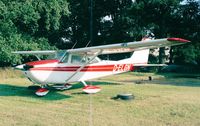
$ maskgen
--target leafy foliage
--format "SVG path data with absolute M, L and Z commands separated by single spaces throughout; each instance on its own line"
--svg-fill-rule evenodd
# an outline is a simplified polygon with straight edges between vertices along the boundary
M 197 41 L 200 40 L 200 6 L 198 2 L 194 0 L 189 0 L 180 5 L 181 0 L 137 0 L 133 3 L 132 0 L 91 0 L 93 3 L 93 41 L 88 45 L 98 45 L 139 40 L 143 37 L 148 29 L 154 32 L 157 38 L 170 37 L 179 37 L 191 40 L 193 43 L 173 48 L 171 52 L 171 62 L 181 64 L 200 64 L 200 43 Z M 0 0 L 0 66 L 7 66 L 16 63 L 24 62 L 20 56 L 11 54 L 11 52 L 17 50 L 38 50 L 57 49 L 55 48 L 64 49 L 71 48 L 76 43 L 75 48 L 80 47 L 85 47 L 90 40 L 90 0 L 78 1 L 80 0 L 28 0 Z M 164 50 L 162 50 L 159 56 L 162 56 Z M 161 60 L 163 59 L 153 57 L 156 60 Z M 117 58 L 123 56 L 118 54 Z
M 200 36 L 200 10 L 200 6 L 197 1 L 189 0 L 187 4 L 181 6 L 177 9 L 177 13 L 176 13 L 173 15 L 172 16 L 173 22 L 171 23 L 172 27 L 171 31 L 170 31 L 172 35 L 180 37 L 182 36 L 192 41 L 192 43 L 191 44 L 180 47 L 175 47 L 174 53 L 175 63 L 182 64 L 199 64 L 200 66 L 199 58 L 200 60 L 200 50 L 199 52 L 200 46 L 200 42 L 199 44 Z
M 66 1 L 58 0 L 43 1 L 39 0 L 31 1 L 15 1 L 0 1 L 0 43 L 0 62 L 1 62 L 0 66 L 5 66 L 10 65 L 14 63 L 19 63 L 23 62 L 23 58 L 22 58 L 11 53 L 12 51 L 21 50 L 42 50 L 55 49 L 54 45 L 57 43 L 53 43 L 53 39 L 49 40 L 50 36 L 56 32 L 60 30 L 61 22 L 62 24 L 61 17 L 66 16 L 69 12 L 67 7 L 68 3 Z

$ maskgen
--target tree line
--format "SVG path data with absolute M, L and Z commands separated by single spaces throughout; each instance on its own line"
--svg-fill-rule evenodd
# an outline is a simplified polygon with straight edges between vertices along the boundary
M 200 5 L 199 1 L 193 0 L 181 1 L 183 0 L 137 0 L 133 2 L 132 0 L 28 0 L 0 0 L 0 66 L 3 67 L 13 64 L 25 62 L 28 58 L 24 56 L 15 55 L 11 53 L 12 51 L 23 50 L 39 50 L 62 49 L 72 48 L 76 44 L 75 48 L 81 47 L 85 47 L 89 42 L 89 46 L 126 42 L 140 40 L 145 35 L 147 30 L 151 31 L 155 34 L 156 38 L 175 37 L 181 37 L 192 41 L 192 43 L 172 48 L 170 52 L 170 63 L 183 64 L 193 64 L 200 65 Z M 92 42 L 90 42 L 90 30 L 90 2 L 92 2 L 93 17 Z M 164 49 L 160 49 L 160 55 L 162 56 L 164 52 Z M 156 58 L 162 63 L 162 59 Z

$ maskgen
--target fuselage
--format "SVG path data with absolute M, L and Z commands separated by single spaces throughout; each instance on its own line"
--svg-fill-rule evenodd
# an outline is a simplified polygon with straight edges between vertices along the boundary
M 121 61 L 102 61 L 95 63 L 91 63 L 86 65 L 82 68 L 80 70 L 80 67 L 85 64 L 81 64 L 63 63 L 56 60 L 40 60 L 42 61 L 38 61 L 30 62 L 25 64 L 25 67 L 29 67 L 27 69 L 23 70 L 24 75 L 31 80 L 36 83 L 41 84 L 62 84 L 74 82 L 90 80 L 91 79 L 98 78 L 110 75 L 117 74 L 133 70 L 133 66 L 132 64 Z

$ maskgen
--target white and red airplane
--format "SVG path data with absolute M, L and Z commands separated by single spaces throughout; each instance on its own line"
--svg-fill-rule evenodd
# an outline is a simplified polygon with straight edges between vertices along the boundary
M 46 51 L 17 51 L 13 53 L 20 54 L 30 54 L 38 56 L 39 55 L 56 55 L 56 59 L 46 60 L 41 60 L 35 61 L 30 62 L 20 65 L 19 65 L 14 68 L 20 69 L 29 80 L 36 84 L 41 84 L 40 88 L 36 91 L 36 95 L 41 96 L 46 95 L 49 91 L 48 85 L 52 83 L 54 88 L 61 89 L 67 89 L 72 86 L 68 83 L 77 82 L 82 82 L 84 86 L 83 91 L 87 93 L 95 93 L 101 90 L 100 87 L 89 85 L 87 85 L 85 81 L 92 79 L 126 72 L 134 70 L 134 66 L 151 66 L 151 64 L 147 64 L 149 55 L 149 49 L 167 46 L 179 45 L 190 42 L 190 41 L 184 39 L 178 38 L 172 38 L 156 39 L 154 40 L 149 38 L 145 38 L 141 41 L 131 42 L 115 44 L 106 45 L 89 47 L 82 48 L 70 49 L 63 51 L 63 53 L 59 53 L 59 51 L 50 50 Z M 97 56 L 105 54 L 123 53 L 125 52 L 133 52 L 130 58 L 128 58 L 116 61 L 102 60 Z

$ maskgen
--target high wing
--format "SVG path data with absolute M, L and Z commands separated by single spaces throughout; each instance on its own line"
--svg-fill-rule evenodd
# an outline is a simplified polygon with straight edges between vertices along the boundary
M 40 56 L 41 56 L 45 55 L 51 57 L 49 58 L 54 58 L 58 57 L 58 52 L 55 50 L 45 50 L 41 51 L 16 51 L 11 53 L 17 54 L 21 54 L 26 55 L 27 54 L 28 55 L 32 55 L 36 56 L 38 60 L 41 60 Z
M 12 53 L 17 54 L 27 54 L 40 55 L 52 55 L 57 53 L 57 51 L 53 50 L 46 50 L 42 51 L 16 51 Z
M 138 50 L 149 49 L 162 47 L 169 46 L 179 45 L 184 44 L 190 42 L 190 41 L 184 39 L 178 38 L 166 38 L 162 39 L 148 40 L 143 41 L 139 41 L 123 43 L 113 44 L 98 46 L 89 47 L 72 49 L 65 50 L 65 53 L 69 53 L 81 55 L 95 55 L 98 53 L 99 55 L 104 54 L 112 54 L 117 53 L 132 52 Z M 55 50 L 47 50 L 43 51 L 16 51 L 12 53 L 19 54 L 25 54 L 42 55 L 54 55 L 56 56 L 59 51 Z M 64 54 L 64 52 L 63 51 L 60 55 Z M 63 56 L 58 56 L 61 57 Z M 102 53 L 99 53 L 100 52 Z
M 98 46 L 88 47 L 83 48 L 71 49 L 67 50 L 67 52 L 72 53 L 82 54 L 93 55 L 98 52 L 101 51 L 101 54 L 112 54 L 117 53 L 132 52 L 138 50 L 148 49 L 155 48 L 163 47 L 168 46 L 180 45 L 186 43 L 191 41 L 189 41 L 184 39 L 178 38 L 166 38 L 162 39 L 157 39 L 153 40 L 139 41 L 123 43 L 114 44 Z

